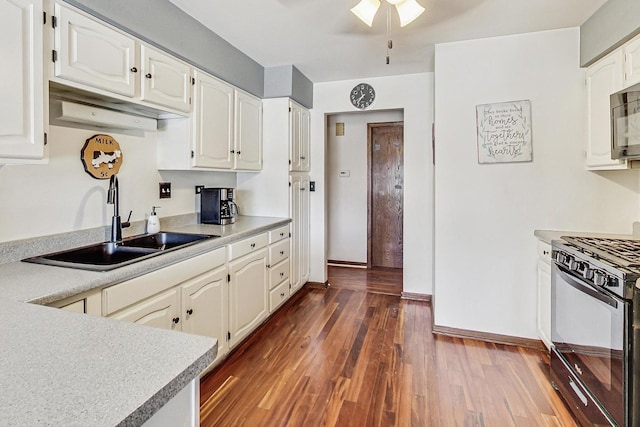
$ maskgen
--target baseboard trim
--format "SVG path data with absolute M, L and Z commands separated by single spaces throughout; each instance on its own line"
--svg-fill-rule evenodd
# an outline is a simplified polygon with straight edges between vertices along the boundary
M 363 268 L 367 268 L 368 267 L 366 262 L 345 261 L 337 260 L 327 260 L 327 265 L 335 266 L 340 267 Z
M 309 281 L 303 286 L 314 289 L 326 289 L 330 286 L 327 279 L 327 281 L 323 282 L 315 282 Z
M 546 351 L 546 347 L 541 340 L 530 339 L 526 338 L 490 333 L 468 330 L 449 327 L 436 325 L 433 325 L 433 333 L 435 334 L 453 337 L 472 339 L 500 344 L 520 346 L 537 350 L 542 350 Z
M 432 295 L 428 294 L 411 293 L 407 292 L 402 292 L 401 294 L 401 298 L 404 299 L 409 300 L 426 302 L 430 303 L 432 300 Z

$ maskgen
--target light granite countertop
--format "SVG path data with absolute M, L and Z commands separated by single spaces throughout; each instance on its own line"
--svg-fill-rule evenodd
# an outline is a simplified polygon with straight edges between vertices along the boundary
M 68 312 L 43 305 L 90 290 L 103 288 L 178 262 L 246 237 L 289 223 L 288 218 L 239 217 L 235 224 L 223 226 L 196 224 L 173 226 L 162 230 L 210 234 L 222 236 L 107 272 L 96 272 L 18 262 L 0 263 L 0 388 L 0 426 L 95 426 L 140 425 L 171 399 L 214 360 L 217 350 L 217 339 L 148 327 L 95 316 Z
M 570 231 L 548 230 L 534 230 L 534 236 L 540 240 L 550 244 L 552 240 L 556 240 L 561 239 L 562 236 L 591 237 L 611 238 L 632 239 L 638 239 L 640 236 L 633 234 L 621 234 L 603 233 L 579 231 Z

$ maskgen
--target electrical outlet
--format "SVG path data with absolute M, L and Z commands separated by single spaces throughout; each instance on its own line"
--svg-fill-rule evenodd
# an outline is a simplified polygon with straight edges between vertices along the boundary
M 195 194 L 201 194 L 202 189 L 204 189 L 204 185 L 196 185 L 195 188 Z
M 169 182 L 163 182 L 159 183 L 159 197 L 160 199 L 164 199 L 171 198 L 171 183 Z

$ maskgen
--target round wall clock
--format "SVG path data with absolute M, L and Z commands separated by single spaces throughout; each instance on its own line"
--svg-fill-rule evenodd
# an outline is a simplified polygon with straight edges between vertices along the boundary
M 375 91 L 372 86 L 366 83 L 360 83 L 351 90 L 350 95 L 350 100 L 354 107 L 361 109 L 366 109 L 374 102 L 375 98 Z

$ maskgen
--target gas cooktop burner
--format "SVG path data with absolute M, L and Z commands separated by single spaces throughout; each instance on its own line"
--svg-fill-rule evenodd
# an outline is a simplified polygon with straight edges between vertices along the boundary
M 562 239 L 594 254 L 623 266 L 628 267 L 640 267 L 640 240 L 615 238 L 587 237 L 563 236 Z

